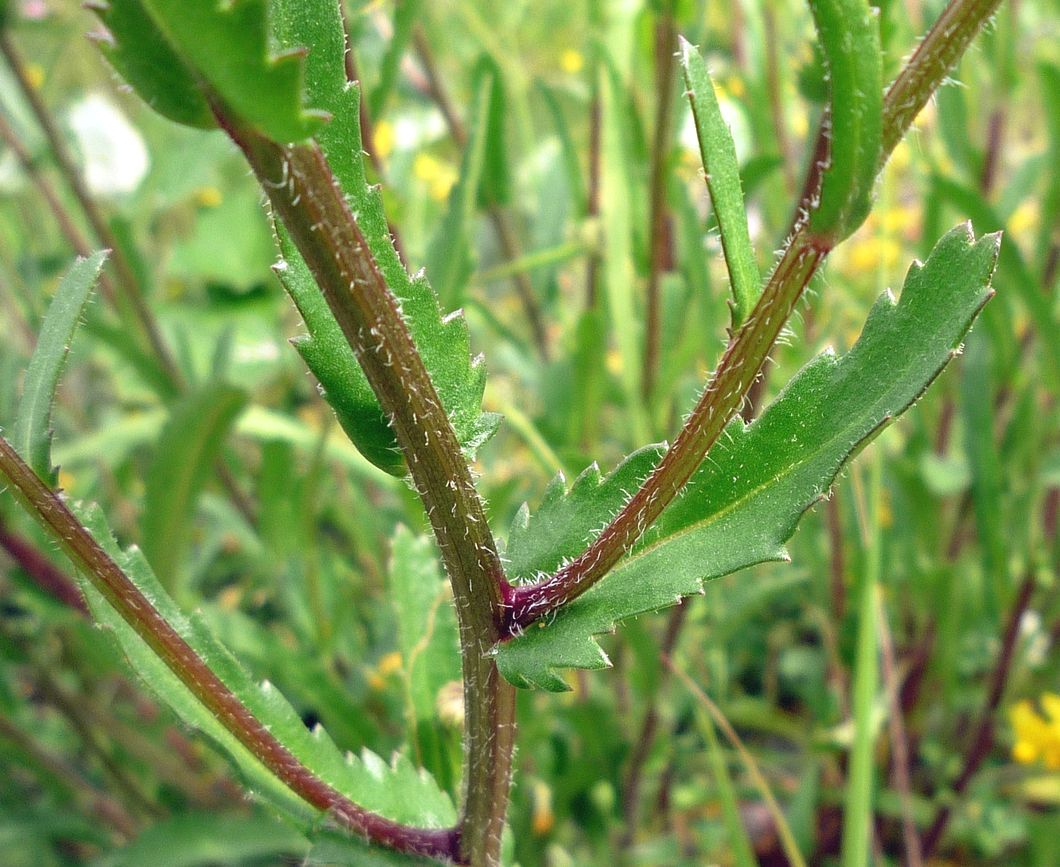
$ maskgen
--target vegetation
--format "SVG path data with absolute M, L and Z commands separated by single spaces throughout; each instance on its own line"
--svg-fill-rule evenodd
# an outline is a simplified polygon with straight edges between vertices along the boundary
M 1060 465 L 1057 433 L 1060 92 L 1054 7 L 987 0 L 703 4 L 695 0 L 521 5 L 313 0 L 105 0 L 84 10 L 37 2 L 0 5 L 0 184 L 0 311 L 8 338 L 0 346 L 0 589 L 0 736 L 5 863 L 609 864 L 793 863 L 1055 863 L 1060 782 L 1060 696 L 1056 695 Z

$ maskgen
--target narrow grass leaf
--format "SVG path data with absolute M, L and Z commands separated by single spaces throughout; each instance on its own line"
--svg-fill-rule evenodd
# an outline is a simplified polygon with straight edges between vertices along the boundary
M 976 241 L 966 225 L 946 234 L 925 263 L 911 266 L 899 302 L 888 293 L 877 301 L 855 346 L 846 355 L 821 354 L 798 373 L 769 408 L 749 426 L 735 419 L 681 494 L 624 560 L 590 590 L 545 620 L 494 648 L 502 672 L 514 685 L 562 691 L 569 688 L 557 668 L 602 668 L 610 663 L 592 636 L 613 630 L 621 619 L 665 607 L 690 594 L 702 592 L 702 582 L 760 562 L 788 558 L 783 544 L 792 534 L 802 513 L 823 496 L 850 456 L 875 433 L 914 402 L 954 354 L 976 314 L 993 292 L 988 286 L 997 256 L 998 236 L 986 236 Z M 507 553 L 512 579 L 528 581 L 553 573 L 559 565 L 576 556 L 625 502 L 662 452 L 657 446 L 635 452 L 607 478 L 594 466 L 577 479 L 567 493 L 562 477 L 553 482 L 533 519 L 523 508 L 510 533 Z
M 52 440 L 51 413 L 57 386 L 73 337 L 107 255 L 107 251 L 100 251 L 86 258 L 78 258 L 61 280 L 43 321 L 37 342 L 27 370 L 11 436 L 11 443 L 38 476 L 54 485 L 57 475 L 51 463 L 51 446 Z
M 744 321 L 756 302 L 761 288 L 761 280 L 749 233 L 739 168 L 733 139 L 720 111 L 713 84 L 705 63 L 698 50 L 681 37 L 680 42 L 680 55 L 689 100 L 692 108 L 706 180 L 719 230 L 733 295 L 732 325 L 734 330 Z
M 392 33 L 390 37 L 380 66 L 378 82 L 368 96 L 370 116 L 374 118 L 381 117 L 389 97 L 398 81 L 401 63 L 409 44 L 415 26 L 421 14 L 422 0 L 396 0 L 394 12 Z
M 851 750 L 844 802 L 844 818 L 842 840 L 842 864 L 846 867 L 861 867 L 870 863 L 873 806 L 874 748 L 876 733 L 876 701 L 878 681 L 878 618 L 877 613 L 882 552 L 882 534 L 880 519 L 882 458 L 877 451 L 870 465 L 870 481 L 866 495 L 868 507 L 865 522 L 868 535 L 859 592 L 857 646 L 853 690 L 854 741 Z
M 496 79 L 493 71 L 487 66 L 476 78 L 476 86 L 471 105 L 467 144 L 464 150 L 459 177 L 450 192 L 446 212 L 431 241 L 426 258 L 426 271 L 441 302 L 448 307 L 460 306 L 463 302 L 462 295 L 473 269 L 474 259 L 473 233 L 477 199 L 485 165 L 487 136 L 489 129 L 490 108 L 496 86 Z
M 192 519 L 197 499 L 209 476 L 211 468 L 233 423 L 246 404 L 246 396 L 243 391 L 223 383 L 211 383 L 181 400 L 174 408 L 162 432 L 146 477 L 144 508 L 141 523 L 143 551 L 163 584 L 172 591 L 178 583 L 179 572 L 194 524 Z
M 725 754 L 718 740 L 714 725 L 705 711 L 697 705 L 696 714 L 699 727 L 707 743 L 709 759 L 717 787 L 733 863 L 737 867 L 756 867 L 757 863 L 752 845 L 741 817 L 735 789 L 730 774 Z

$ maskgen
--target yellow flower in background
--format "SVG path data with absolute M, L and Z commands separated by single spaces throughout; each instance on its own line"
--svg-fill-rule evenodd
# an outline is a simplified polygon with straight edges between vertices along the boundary
M 581 71 L 584 66 L 584 57 L 580 52 L 574 49 L 567 49 L 560 55 L 560 66 L 563 71 L 569 74 L 575 74 Z
M 207 208 L 216 208 L 223 202 L 223 195 L 217 187 L 211 186 L 206 186 L 198 189 L 195 193 L 195 201 L 199 206 Z
M 45 79 L 45 73 L 43 68 L 38 64 L 30 62 L 25 65 L 25 73 L 26 79 L 32 88 L 36 90 L 41 88 Z
M 1010 233 L 1016 235 L 1024 233 L 1037 226 L 1039 217 L 1037 204 L 1031 201 L 1027 201 L 1018 207 L 1010 216 L 1007 223 L 1007 228 Z
M 413 174 L 427 185 L 429 197 L 437 201 L 445 201 L 457 179 L 457 172 L 452 166 L 427 153 L 421 153 L 416 156 L 413 165 Z
M 1053 693 L 1043 693 L 1039 701 L 1045 715 L 1040 715 L 1029 700 L 1020 701 L 1010 709 L 1010 718 L 1015 736 L 1015 741 L 1012 752 L 1013 758 L 1021 764 L 1034 764 L 1040 760 L 1048 770 L 1060 771 L 1060 695 Z
M 896 241 L 890 238 L 881 238 L 874 237 L 856 241 L 851 246 L 848 253 L 848 264 L 855 273 L 866 273 L 873 272 L 882 265 L 889 269 L 894 267 L 897 263 L 901 254 L 901 247 Z
M 370 672 L 367 679 L 370 687 L 377 692 L 384 689 L 389 676 L 401 670 L 402 666 L 402 658 L 400 652 L 394 651 L 381 657 L 374 671 Z
M 393 124 L 386 120 L 382 120 L 374 126 L 373 135 L 373 142 L 376 153 L 381 159 L 385 159 L 393 152 L 396 141 L 395 130 Z

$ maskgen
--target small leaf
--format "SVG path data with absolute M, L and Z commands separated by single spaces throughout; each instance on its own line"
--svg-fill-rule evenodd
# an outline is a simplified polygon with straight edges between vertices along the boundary
M 995 234 L 975 241 L 968 227 L 955 229 L 940 240 L 926 263 L 911 266 L 898 304 L 888 293 L 877 301 L 854 348 L 839 358 L 828 352 L 815 358 L 792 379 L 774 403 L 749 426 L 735 419 L 677 499 L 622 562 L 594 587 L 558 611 L 553 620 L 535 625 L 495 649 L 500 670 L 514 685 L 562 691 L 568 687 L 555 669 L 605 667 L 609 661 L 592 636 L 613 630 L 619 620 L 674 604 L 682 597 L 701 592 L 703 582 L 763 561 L 787 559 L 783 543 L 791 536 L 802 513 L 824 495 L 846 461 L 879 429 L 911 405 L 946 364 L 980 308 L 992 294 L 989 283 L 997 257 L 999 238 Z M 531 521 L 522 511 L 510 536 L 507 554 L 513 578 L 529 579 L 553 572 L 560 562 L 577 554 L 624 503 L 660 452 L 650 447 L 633 454 L 606 479 L 594 467 L 582 475 L 565 495 L 560 478 L 546 493 L 545 502 Z
M 24 384 L 11 436 L 11 443 L 39 477 L 54 485 L 58 476 L 51 463 L 51 411 L 59 378 L 67 357 L 73 336 L 107 255 L 107 251 L 100 251 L 86 258 L 78 258 L 62 278 L 45 316 L 36 345 L 25 375 Z
M 706 180 L 719 230 L 734 300 L 732 323 L 734 330 L 745 320 L 757 300 L 761 286 L 761 279 L 750 238 L 738 163 L 735 148 L 730 131 L 721 114 L 711 79 L 705 63 L 696 48 L 680 37 L 681 60 L 697 132 Z
M 231 426 L 246 404 L 246 395 L 240 389 L 215 381 L 182 399 L 174 408 L 162 432 L 146 477 L 145 504 L 141 523 L 143 551 L 163 584 L 171 590 L 175 587 L 192 526 L 191 520 L 197 498 L 209 476 L 212 465 Z
M 213 126 L 207 122 L 211 100 L 219 101 L 223 110 L 281 143 L 302 140 L 312 135 L 329 118 L 325 112 L 303 105 L 303 51 L 274 52 L 270 45 L 268 1 L 264 0 L 111 0 L 97 9 L 115 42 L 108 52 L 117 67 L 150 105 L 158 103 L 160 111 L 173 119 L 196 126 Z
M 828 74 L 830 96 L 828 120 L 829 154 L 822 178 L 819 201 L 810 213 L 810 230 L 816 234 L 833 236 L 835 242 L 852 234 L 864 220 L 870 210 L 872 191 L 877 172 L 882 138 L 882 59 L 877 15 L 865 0 L 810 0 Z
M 322 0 L 273 0 L 271 21 L 279 44 L 289 47 L 312 45 L 306 60 L 307 98 L 331 113 L 332 119 L 316 137 L 346 195 L 372 255 L 388 285 L 401 304 L 403 314 L 464 450 L 469 457 L 496 431 L 500 416 L 482 412 L 481 403 L 485 380 L 485 367 L 480 357 L 472 359 L 467 324 L 461 312 L 443 316 L 437 298 L 422 273 L 410 277 L 394 249 L 378 188 L 368 185 L 361 153 L 358 107 L 359 90 L 346 82 L 344 64 L 345 40 L 337 4 Z M 304 262 L 282 227 L 277 227 L 285 265 L 278 273 L 302 314 L 311 333 L 296 345 L 321 385 L 344 430 L 367 458 L 392 475 L 403 475 L 405 466 L 381 409 Z
M 396 821 L 430 828 L 451 826 L 456 818 L 453 805 L 431 778 L 400 757 L 388 765 L 377 754 L 364 750 L 359 758 L 341 753 L 324 730 L 318 726 L 311 732 L 285 698 L 267 682 L 257 683 L 197 617 L 186 617 L 162 588 L 143 555 L 136 549 L 120 550 L 97 507 L 78 510 L 78 517 L 99 543 L 190 648 L 278 741 L 319 778 L 360 806 Z M 251 791 L 291 818 L 304 833 L 313 834 L 324 815 L 299 798 L 227 730 L 82 575 L 79 580 L 95 618 L 112 631 L 129 662 L 148 687 L 186 723 L 211 738 L 230 756 Z

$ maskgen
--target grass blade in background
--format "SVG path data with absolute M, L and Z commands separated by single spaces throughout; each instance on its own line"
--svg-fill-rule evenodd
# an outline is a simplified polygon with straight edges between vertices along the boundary
M 100 251 L 87 258 L 78 258 L 61 280 L 42 324 L 37 343 L 28 367 L 11 437 L 12 444 L 36 473 L 51 485 L 55 483 L 57 475 L 51 464 L 51 412 L 60 375 L 67 358 L 72 339 L 107 255 L 107 251 Z
M 209 476 L 210 470 L 233 423 L 246 404 L 245 392 L 223 383 L 211 383 L 181 400 L 173 410 L 159 440 L 146 478 L 144 509 L 141 523 L 143 551 L 163 586 L 174 592 L 179 585 L 179 572 L 194 524 L 193 515 L 197 498 Z
M 473 235 L 477 202 L 485 165 L 491 108 L 498 83 L 494 69 L 488 63 L 479 67 L 481 71 L 476 78 L 476 87 L 471 104 L 467 143 L 464 149 L 459 178 L 449 194 L 447 211 L 430 243 L 426 260 L 426 272 L 442 304 L 447 308 L 458 307 L 463 304 L 463 293 L 473 269 L 474 255 Z
M 713 209 L 718 225 L 733 296 L 732 325 L 734 331 L 746 319 L 757 300 L 761 287 L 761 279 L 750 238 L 738 163 L 732 136 L 719 108 L 712 81 L 704 61 L 697 49 L 682 38 L 680 42 L 681 60 L 688 96 L 693 112 L 705 175 Z
M 632 188 L 629 134 L 626 127 L 629 123 L 627 94 L 623 82 L 613 64 L 606 59 L 600 65 L 602 104 L 602 144 L 601 211 L 605 238 L 604 269 L 608 307 L 614 339 L 621 359 L 620 378 L 625 396 L 633 443 L 643 443 L 651 437 L 641 396 L 642 344 L 640 321 L 635 302 L 636 274 L 633 258 Z
M 882 553 L 882 531 L 880 523 L 882 457 L 877 450 L 870 464 L 870 480 L 866 494 L 867 506 L 864 522 L 866 537 L 864 563 L 859 590 L 857 648 L 854 676 L 852 708 L 854 720 L 854 738 L 851 750 L 844 803 L 844 817 L 842 839 L 842 862 L 845 867 L 863 867 L 870 863 L 873 814 L 874 747 L 877 729 L 876 706 L 878 676 L 878 618 L 877 614 Z

